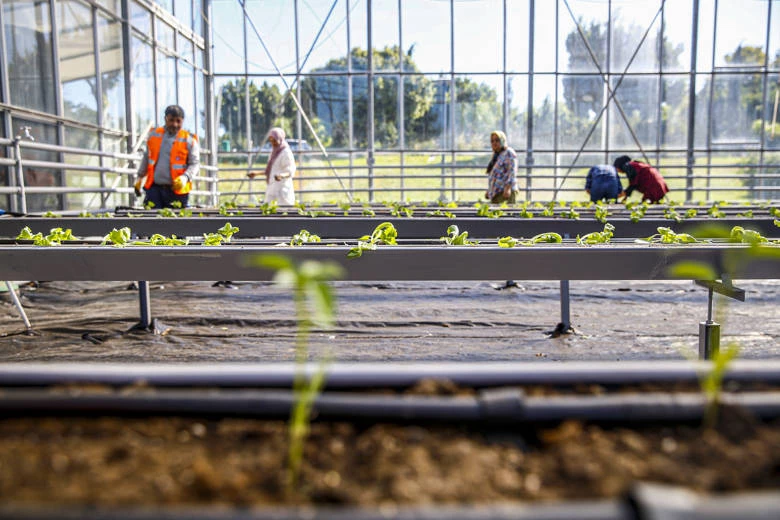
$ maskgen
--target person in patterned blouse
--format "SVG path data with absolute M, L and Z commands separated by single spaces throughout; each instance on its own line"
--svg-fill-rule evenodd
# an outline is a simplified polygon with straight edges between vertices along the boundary
M 489 185 L 484 197 L 495 203 L 505 202 L 515 204 L 518 193 L 516 176 L 517 172 L 517 153 L 506 144 L 507 140 L 506 135 L 501 131 L 496 130 L 490 134 L 491 147 L 494 153 L 492 158 L 487 166 L 486 172 L 489 176 Z

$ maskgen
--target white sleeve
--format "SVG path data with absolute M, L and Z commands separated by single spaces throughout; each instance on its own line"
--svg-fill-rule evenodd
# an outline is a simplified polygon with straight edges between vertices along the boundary
M 296 168 L 294 157 L 292 152 L 288 147 L 282 154 L 278 159 L 279 165 L 280 173 L 289 173 L 290 177 L 294 175 Z

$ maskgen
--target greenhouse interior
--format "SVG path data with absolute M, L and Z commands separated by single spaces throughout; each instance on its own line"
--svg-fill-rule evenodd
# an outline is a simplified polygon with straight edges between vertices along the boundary
M 187 518 L 708 519 L 780 517 L 780 125 L 780 0 L 0 0 L 0 518 Z

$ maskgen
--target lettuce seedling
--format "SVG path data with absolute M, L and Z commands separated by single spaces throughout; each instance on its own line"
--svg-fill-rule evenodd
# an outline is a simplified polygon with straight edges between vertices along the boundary
M 229 221 L 224 226 L 218 229 L 218 233 L 224 237 L 226 242 L 230 242 L 232 236 L 240 231 L 240 228 L 232 225 Z
M 307 243 L 320 243 L 321 239 L 318 235 L 312 234 L 308 230 L 303 229 L 292 237 L 290 242 L 290 246 L 300 246 Z
M 366 235 L 358 239 L 358 245 L 350 250 L 347 255 L 348 258 L 357 258 L 362 256 L 363 251 L 370 250 L 375 250 L 379 244 L 390 245 L 397 245 L 397 231 L 391 222 L 383 222 L 376 227 L 370 236 Z
M 124 247 L 130 243 L 131 235 L 131 231 L 129 227 L 124 227 L 120 229 L 114 228 L 110 233 L 105 236 L 101 244 L 101 245 L 105 245 L 109 243 L 116 247 Z
M 455 246 L 465 246 L 478 245 L 479 241 L 469 240 L 467 231 L 460 232 L 457 225 L 450 225 L 447 229 L 448 236 L 442 237 L 439 239 L 448 245 Z
M 701 242 L 691 235 L 686 233 L 675 233 L 672 229 L 665 227 L 657 227 L 658 233 L 644 239 L 638 239 L 639 241 L 643 241 L 651 243 L 674 244 L 701 243 Z
M 589 233 L 581 237 L 577 236 L 577 243 L 581 245 L 606 244 L 610 242 L 615 228 L 613 224 L 607 223 L 604 227 L 603 231 Z
M 498 242 L 498 246 L 502 248 L 512 248 L 516 246 L 520 241 L 510 236 L 509 236 L 499 238 Z

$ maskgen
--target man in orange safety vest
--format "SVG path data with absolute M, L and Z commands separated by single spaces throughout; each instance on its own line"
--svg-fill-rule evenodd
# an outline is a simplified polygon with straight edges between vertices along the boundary
M 140 196 L 142 185 L 145 191 L 144 206 L 158 209 L 172 207 L 176 201 L 186 208 L 194 177 L 199 173 L 200 151 L 197 136 L 183 129 L 184 111 L 179 105 L 170 105 L 165 110 L 165 126 L 152 129 L 148 137 L 146 150 L 138 170 L 135 185 L 136 196 Z

